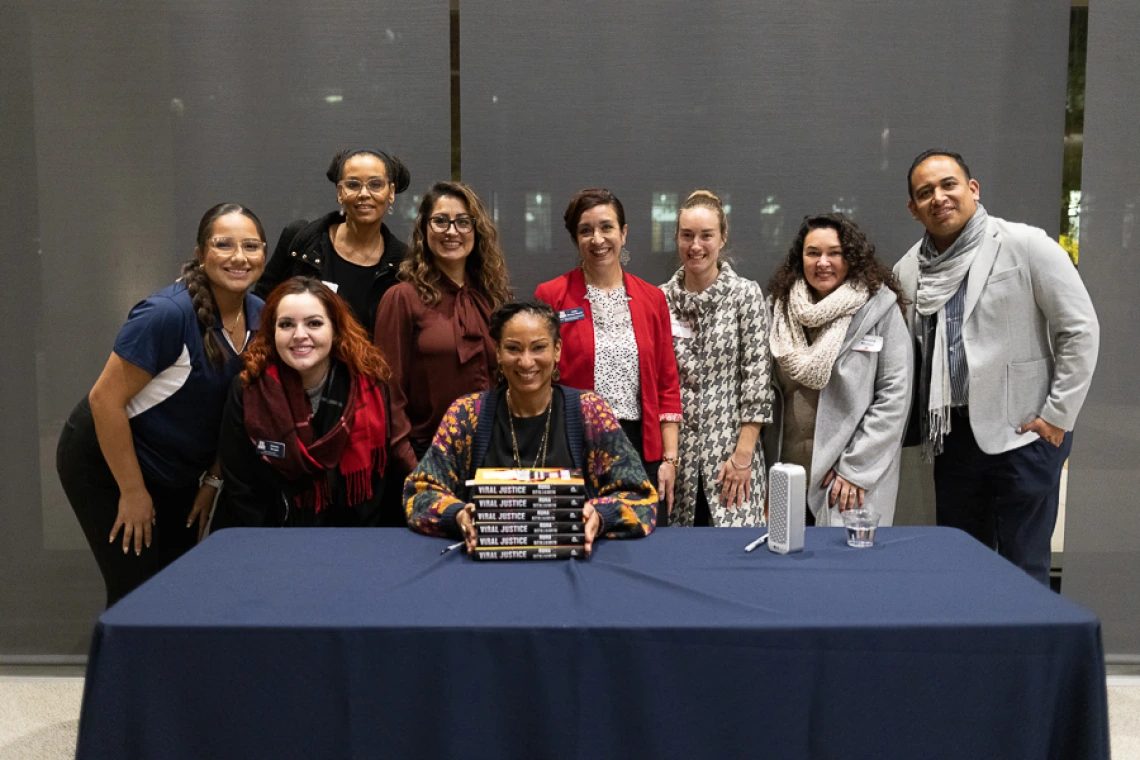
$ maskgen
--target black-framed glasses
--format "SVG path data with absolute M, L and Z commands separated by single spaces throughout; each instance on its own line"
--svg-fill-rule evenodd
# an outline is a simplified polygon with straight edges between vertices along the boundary
M 265 250 L 266 243 L 258 239 L 244 239 L 240 241 L 227 237 L 218 237 L 210 240 L 210 244 L 213 249 L 225 255 L 233 255 L 239 247 L 246 256 L 252 256 L 260 254 Z
M 474 222 L 472 217 L 464 215 L 457 216 L 453 219 L 440 215 L 430 217 L 429 222 L 431 229 L 438 234 L 443 234 L 447 233 L 452 225 L 454 225 L 458 233 L 468 233 L 474 228 Z
M 356 195 L 366 188 L 371 195 L 377 195 L 384 191 L 390 183 L 386 180 L 378 178 L 372 178 L 365 182 L 355 179 L 346 179 L 336 183 L 344 192 L 350 195 Z

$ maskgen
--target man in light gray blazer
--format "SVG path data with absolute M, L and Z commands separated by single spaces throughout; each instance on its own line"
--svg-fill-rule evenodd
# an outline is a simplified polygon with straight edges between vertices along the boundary
M 918 155 L 908 173 L 909 209 L 927 233 L 894 267 L 910 305 L 906 317 L 919 355 L 913 416 L 917 418 L 924 458 L 934 458 L 937 523 L 963 529 L 1048 586 L 1052 535 L 1056 520 L 1061 469 L 1070 449 L 1072 429 L 1089 388 L 1098 353 L 1099 325 L 1089 296 L 1066 252 L 1040 229 L 989 216 L 980 202 L 980 188 L 960 154 L 934 150 Z

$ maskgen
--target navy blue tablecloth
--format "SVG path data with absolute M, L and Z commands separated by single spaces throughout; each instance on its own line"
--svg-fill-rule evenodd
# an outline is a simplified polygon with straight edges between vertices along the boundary
M 841 529 L 812 528 L 803 553 L 787 556 L 742 549 L 758 532 L 744 529 L 662 529 L 644 540 L 600 543 L 589 561 L 475 563 L 458 551 L 439 555 L 446 542 L 398 530 L 226 530 L 210 538 L 101 616 L 93 638 L 80 723 L 78 758 L 700 758 L 1082 758 L 1108 758 L 1107 700 L 1099 623 L 1093 614 L 1049 591 L 959 531 L 936 528 L 881 528 L 874 549 L 849 549 Z

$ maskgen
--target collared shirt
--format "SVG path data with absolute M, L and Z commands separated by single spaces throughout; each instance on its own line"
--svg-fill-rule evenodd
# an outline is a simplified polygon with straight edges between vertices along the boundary
M 958 290 L 945 305 L 946 330 L 948 349 L 949 370 L 951 383 L 951 407 L 968 406 L 969 372 L 962 336 L 965 294 L 969 277 L 963 278 Z
M 640 420 L 642 415 L 639 396 L 640 384 L 638 349 L 625 287 L 621 286 L 608 292 L 587 284 L 587 298 L 591 304 L 595 341 L 594 390 L 608 402 L 618 418 L 625 420 Z
M 126 405 L 137 460 L 147 482 L 166 487 L 179 488 L 195 484 L 201 472 L 213 462 L 217 453 L 218 435 L 228 390 L 243 366 L 232 343 L 227 340 L 226 363 L 217 369 L 209 363 L 193 303 L 185 284 L 180 280 L 134 305 L 114 342 L 114 354 L 149 374 L 152 379 Z M 247 326 L 251 330 L 257 329 L 263 304 L 260 298 L 247 293 L 243 303 Z M 214 331 L 226 338 L 220 316 L 215 312 Z

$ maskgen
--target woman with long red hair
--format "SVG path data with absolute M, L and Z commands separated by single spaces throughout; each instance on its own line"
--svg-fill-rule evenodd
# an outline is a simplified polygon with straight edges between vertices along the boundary
M 403 525 L 402 513 L 387 515 L 381 507 L 388 440 L 388 423 L 383 392 L 390 371 L 345 302 L 315 277 L 295 277 L 276 287 L 268 296 L 258 332 L 243 358 L 244 370 L 235 380 L 227 402 L 219 445 L 219 457 L 225 483 L 213 521 L 213 527 L 329 526 L 342 527 Z

